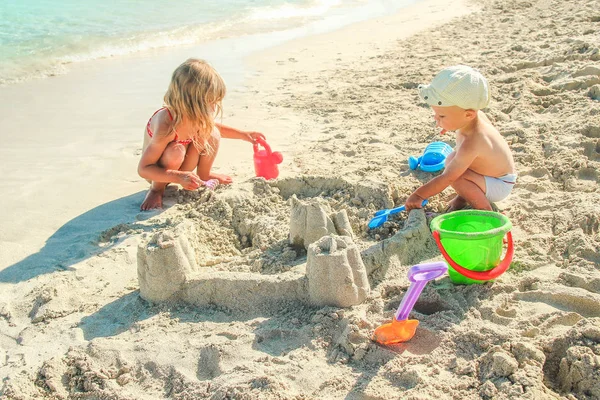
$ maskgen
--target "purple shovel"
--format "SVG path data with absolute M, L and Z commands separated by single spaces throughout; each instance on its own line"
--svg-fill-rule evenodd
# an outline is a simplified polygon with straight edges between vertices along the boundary
M 381 344 L 388 345 L 396 343 L 409 341 L 415 334 L 419 321 L 407 319 L 411 311 L 427 282 L 436 278 L 447 272 L 447 264 L 443 261 L 428 263 L 415 265 L 408 270 L 408 278 L 411 283 L 400 304 L 395 314 L 393 321 L 380 326 L 374 331 L 373 340 Z

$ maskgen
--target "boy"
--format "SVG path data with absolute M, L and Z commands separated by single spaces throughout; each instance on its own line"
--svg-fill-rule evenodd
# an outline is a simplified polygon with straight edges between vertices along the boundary
M 478 110 L 487 107 L 490 99 L 487 81 L 479 72 L 467 66 L 458 65 L 444 69 L 435 76 L 430 85 L 419 85 L 421 99 L 431 106 L 437 126 L 442 128 L 442 134 L 449 130 L 456 131 L 456 148 L 447 158 L 444 172 L 419 188 L 410 195 L 405 204 L 407 210 L 421 208 L 422 201 L 443 191 L 446 187 L 452 186 L 458 194 L 450 203 L 446 211 L 452 211 L 464 208 L 468 203 L 475 209 L 492 210 L 491 203 L 502 200 L 509 195 L 516 181 L 515 165 L 509 146 L 484 113 Z

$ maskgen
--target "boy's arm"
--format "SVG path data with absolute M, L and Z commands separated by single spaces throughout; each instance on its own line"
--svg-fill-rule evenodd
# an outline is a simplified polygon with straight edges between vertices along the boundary
M 452 160 L 446 166 L 444 172 L 427 183 L 418 188 L 406 201 L 405 206 L 408 211 L 415 208 L 421 208 L 422 201 L 431 197 L 441 192 L 464 174 L 478 155 L 475 144 L 465 140 L 462 144 Z
M 239 130 L 219 123 L 215 123 L 221 134 L 221 137 L 231 139 L 238 139 L 247 141 L 251 143 L 254 143 L 258 137 L 265 140 L 264 134 L 257 132 L 248 132 Z

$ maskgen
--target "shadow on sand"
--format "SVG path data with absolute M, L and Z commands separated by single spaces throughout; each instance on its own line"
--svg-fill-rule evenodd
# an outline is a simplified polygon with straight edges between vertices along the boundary
M 157 310 L 148 305 L 139 295 L 139 291 L 134 291 L 106 305 L 96 312 L 81 319 L 79 326 L 82 330 L 84 334 L 84 338 L 88 341 L 98 337 L 106 337 L 115 336 L 131 329 L 135 323 L 148 319 L 157 314 Z
M 104 231 L 120 224 L 133 222 L 140 212 L 139 207 L 144 198 L 145 190 L 101 205 L 80 215 L 61 226 L 46 242 L 42 249 L 20 261 L 0 271 L 0 283 L 15 283 L 28 280 L 37 276 L 61 270 L 67 270 L 74 264 L 111 248 L 113 246 L 98 247 L 97 242 L 100 234 Z M 153 211 L 149 216 L 156 215 Z

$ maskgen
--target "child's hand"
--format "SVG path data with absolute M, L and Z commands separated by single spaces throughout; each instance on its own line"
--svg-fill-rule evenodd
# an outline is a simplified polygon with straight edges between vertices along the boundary
M 262 139 L 263 141 L 267 141 L 266 140 L 265 136 L 261 133 L 257 132 L 245 132 L 248 137 L 248 141 L 252 143 L 255 143 L 257 139 Z
M 424 199 L 419 196 L 415 193 L 412 193 L 408 198 L 405 203 L 405 207 L 407 212 L 408 212 L 413 209 L 418 209 L 422 208 L 422 204 L 424 200 Z
M 202 184 L 211 190 L 214 190 L 219 184 L 219 180 L 217 179 L 210 179 L 206 181 Z
M 179 178 L 179 183 L 184 189 L 189 190 L 193 190 L 197 189 L 204 183 L 198 176 L 198 175 L 192 172 L 183 172 L 183 171 L 178 174 Z

